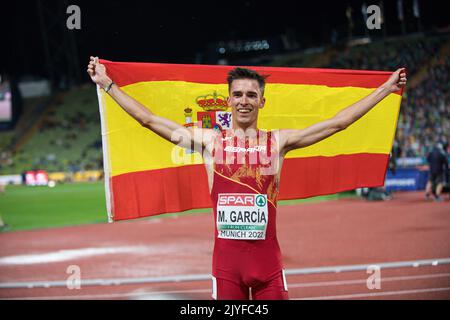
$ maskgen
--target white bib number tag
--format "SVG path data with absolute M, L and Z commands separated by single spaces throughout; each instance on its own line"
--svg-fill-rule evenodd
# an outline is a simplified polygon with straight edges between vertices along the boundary
M 217 206 L 217 221 L 218 237 L 223 239 L 246 240 L 264 240 L 266 236 L 266 231 L 268 220 L 268 214 L 267 195 L 263 194 L 240 194 L 219 194 Z

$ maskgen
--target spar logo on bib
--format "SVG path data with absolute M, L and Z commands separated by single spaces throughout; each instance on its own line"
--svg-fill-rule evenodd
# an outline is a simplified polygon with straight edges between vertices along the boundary
M 218 237 L 223 239 L 246 240 L 264 240 L 266 235 L 266 231 L 268 220 L 267 194 L 219 194 L 217 204 L 217 217 L 216 221 L 218 232 Z
M 257 206 L 262 207 L 264 207 L 266 205 L 267 201 L 266 202 L 266 197 L 262 195 L 258 195 L 257 197 L 256 195 L 256 202 Z
M 255 204 L 255 195 L 251 194 L 220 194 L 219 196 L 218 205 L 223 206 L 254 206 Z

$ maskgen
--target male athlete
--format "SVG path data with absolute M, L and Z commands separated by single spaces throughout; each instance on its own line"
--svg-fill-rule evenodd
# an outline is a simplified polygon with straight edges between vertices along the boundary
M 434 193 L 435 197 L 435 201 L 440 202 L 444 200 L 441 197 L 444 186 L 446 182 L 446 178 L 448 169 L 448 161 L 446 153 L 443 147 L 442 143 L 436 143 L 432 150 L 428 153 L 427 157 L 427 161 L 429 165 L 430 170 L 429 174 L 429 178 L 426 185 L 426 199 L 430 198 L 431 193 Z
M 219 132 L 212 129 L 194 128 L 186 128 L 179 124 L 155 114 L 121 90 L 107 75 L 105 66 L 99 63 L 97 57 L 91 57 L 87 71 L 93 81 L 107 92 L 122 108 L 142 125 L 165 139 L 183 147 L 201 150 L 205 163 L 215 218 L 215 237 L 212 274 L 214 299 L 249 300 L 288 299 L 288 295 L 279 246 L 276 235 L 276 203 L 279 186 L 279 180 L 283 159 L 289 151 L 314 144 L 336 133 L 345 129 L 364 115 L 389 94 L 397 91 L 406 85 L 406 74 L 404 69 L 399 69 L 382 85 L 366 97 L 342 110 L 333 117 L 300 130 L 291 129 L 268 131 L 259 130 L 257 126 L 258 114 L 265 104 L 264 92 L 265 84 L 265 77 L 252 70 L 237 67 L 228 73 L 229 95 L 227 102 L 232 110 L 232 129 Z M 194 130 L 201 130 L 202 135 L 194 134 Z

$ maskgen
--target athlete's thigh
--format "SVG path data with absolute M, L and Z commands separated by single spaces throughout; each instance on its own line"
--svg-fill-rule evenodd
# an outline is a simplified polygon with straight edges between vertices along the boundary
M 227 280 L 213 277 L 213 299 L 218 300 L 249 300 L 249 288 L 244 285 L 240 285 L 232 281 Z

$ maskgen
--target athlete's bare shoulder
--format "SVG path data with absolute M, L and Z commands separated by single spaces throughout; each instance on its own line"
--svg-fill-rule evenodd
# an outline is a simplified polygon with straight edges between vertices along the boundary
M 196 141 L 201 144 L 204 149 L 205 150 L 211 153 L 214 147 L 215 140 L 220 136 L 220 132 L 216 130 L 207 128 L 192 128 L 190 129 L 193 135 L 195 141 Z
M 218 130 L 212 129 L 207 129 L 203 128 L 202 131 L 203 129 L 204 140 L 205 144 L 213 142 L 219 137 L 221 136 L 221 134 Z
M 278 131 L 277 129 L 278 146 L 280 154 L 284 156 L 288 151 L 286 148 L 286 146 L 288 139 L 289 135 L 290 135 L 296 130 L 290 129 L 279 129 Z
M 273 129 L 271 130 L 265 131 L 265 134 L 270 133 L 271 138 L 273 147 L 276 147 L 278 153 L 280 153 L 280 147 L 283 143 L 284 139 L 283 132 L 285 130 L 279 129 Z

